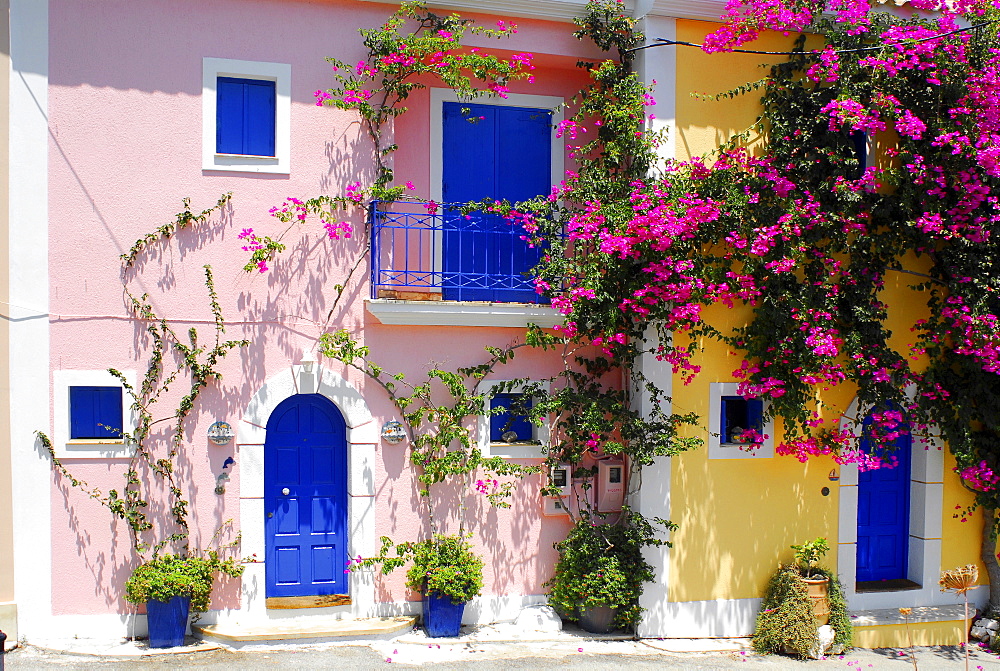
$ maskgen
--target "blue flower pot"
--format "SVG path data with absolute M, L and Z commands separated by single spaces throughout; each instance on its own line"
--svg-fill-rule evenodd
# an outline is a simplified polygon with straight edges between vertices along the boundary
M 422 611 L 423 617 L 423 627 L 428 637 L 454 637 L 460 635 L 461 623 L 465 606 L 465 602 L 457 604 L 453 603 L 450 597 L 435 593 L 423 595 Z
M 190 603 L 190 596 L 176 596 L 167 602 L 152 600 L 146 601 L 149 639 L 149 647 L 154 648 L 164 648 L 180 646 L 184 645 L 185 634 L 188 622 Z

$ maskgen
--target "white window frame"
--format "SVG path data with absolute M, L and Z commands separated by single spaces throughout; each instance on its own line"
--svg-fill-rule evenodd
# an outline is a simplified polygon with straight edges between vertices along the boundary
M 106 370 L 55 370 L 53 374 L 53 404 L 54 420 L 53 447 L 56 457 L 61 459 L 70 458 L 95 459 L 124 458 L 132 456 L 133 446 L 121 438 L 99 438 L 71 439 L 70 394 L 70 387 L 85 386 L 123 387 L 123 431 L 129 433 L 135 431 L 136 417 L 132 405 L 132 399 L 125 391 L 120 380 L 112 375 Z M 121 371 L 129 385 L 136 389 L 137 373 L 133 370 Z
M 774 454 L 774 423 L 773 418 L 765 421 L 761 431 L 768 436 L 757 449 L 750 451 L 743 449 L 740 445 L 722 442 L 718 430 L 721 420 L 721 401 L 724 396 L 738 396 L 739 383 L 732 382 L 726 383 L 716 383 L 709 383 L 708 439 L 707 440 L 709 459 L 750 459 L 773 458 Z M 765 413 L 768 409 L 769 401 L 762 399 Z
M 565 147 L 566 139 L 558 137 L 555 129 L 564 119 L 564 109 L 565 99 L 560 96 L 509 93 L 506 98 L 494 97 L 482 97 L 472 101 L 461 99 L 452 89 L 430 88 L 430 193 L 433 200 L 442 202 L 443 156 L 443 103 L 448 102 L 547 109 L 552 110 L 551 120 L 554 127 L 551 139 L 550 185 L 557 185 L 564 177 Z
M 203 118 L 203 170 L 279 174 L 290 174 L 290 153 L 291 65 L 287 64 L 204 57 L 203 62 L 203 87 L 202 96 Z M 217 83 L 218 77 L 230 77 L 274 81 L 276 85 L 275 157 L 248 156 L 216 153 L 216 141 Z
M 548 425 L 544 421 L 541 427 L 532 423 L 533 431 L 533 440 L 537 440 L 540 444 L 525 445 L 521 444 L 493 443 L 490 439 L 490 421 L 492 417 L 489 413 L 478 416 L 477 428 L 478 446 L 483 455 L 490 457 L 497 456 L 514 459 L 542 459 L 546 457 L 546 450 L 550 438 Z M 483 392 L 485 409 L 488 411 L 494 390 L 497 386 L 511 382 L 510 380 L 492 380 L 483 382 L 484 388 Z M 516 385 L 508 391 L 502 392 L 514 394 L 523 393 L 524 385 Z M 547 391 L 548 383 L 542 383 L 542 388 Z

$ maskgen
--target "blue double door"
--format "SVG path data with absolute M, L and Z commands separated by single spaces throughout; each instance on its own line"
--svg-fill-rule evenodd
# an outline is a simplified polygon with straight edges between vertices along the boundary
M 264 453 L 266 571 L 266 597 L 281 597 L 347 594 L 346 564 L 347 558 L 347 458 L 346 423 L 338 408 L 320 394 L 299 394 L 286 399 L 272 413 L 267 423 Z
M 907 578 L 908 547 L 909 543 L 911 458 L 911 436 L 907 431 L 895 439 L 891 454 L 898 460 L 895 468 L 881 468 L 860 473 L 858 491 L 857 550 L 856 581 L 862 582 L 903 579 Z M 862 438 L 861 449 L 867 453 L 879 455 L 881 451 L 873 446 L 870 440 Z M 869 428 L 873 418 L 869 415 L 863 422 L 864 430 Z
M 447 203 L 462 203 L 484 199 L 522 201 L 548 193 L 551 186 L 551 164 L 552 114 L 550 110 L 521 107 L 444 102 L 443 107 L 443 143 L 442 198 Z M 444 215 L 442 247 L 443 267 L 442 293 L 445 300 L 537 303 L 541 301 L 526 273 L 538 263 L 544 251 L 538 247 L 530 247 L 521 237 L 526 234 L 522 227 L 497 215 L 477 214 L 468 218 L 456 210 L 446 209 Z

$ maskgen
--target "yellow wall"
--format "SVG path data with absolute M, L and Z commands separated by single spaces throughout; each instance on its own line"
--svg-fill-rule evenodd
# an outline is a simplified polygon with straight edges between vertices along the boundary
M 974 495 L 964 488 L 954 471 L 956 461 L 952 454 L 946 450 L 944 471 L 944 499 L 942 533 L 942 549 L 941 568 L 945 570 L 957 568 L 975 562 L 979 568 L 979 584 L 988 584 L 988 578 L 980 558 L 981 536 L 983 525 L 983 519 L 980 511 L 976 511 L 965 523 L 961 521 L 962 517 L 959 513 L 973 503 Z M 961 598 L 956 596 L 955 603 L 961 603 Z
M 697 48 L 678 46 L 676 55 L 677 69 L 676 115 L 678 126 L 674 139 L 677 159 L 684 159 L 709 153 L 735 133 L 745 130 L 758 117 L 760 95 L 756 93 L 720 101 L 704 100 L 690 94 L 716 95 L 763 77 L 769 70 L 760 64 L 771 64 L 783 61 L 785 57 L 750 54 L 723 53 L 707 54 Z M 716 29 L 718 24 L 700 21 L 678 20 L 676 26 L 677 40 L 701 44 L 705 35 Z M 795 38 L 775 33 L 763 35 L 748 48 L 763 51 L 786 51 L 792 47 Z
M 918 646 L 956 645 L 966 640 L 962 620 L 910 624 L 908 628 L 904 625 L 891 625 L 867 627 L 855 627 L 853 645 L 858 648 L 874 649 L 879 648 L 905 648 L 910 645 Z
M 679 525 L 670 556 L 670 602 L 760 597 L 777 563 L 792 561 L 790 545 L 825 536 L 832 547 L 823 564 L 836 571 L 840 486 L 827 478 L 832 469 L 841 470 L 830 458 L 814 458 L 804 465 L 791 456 L 765 459 L 709 460 L 707 447 L 673 458 L 670 518 Z M 760 94 L 752 93 L 732 100 L 708 101 L 692 97 L 689 93 L 717 94 L 762 77 L 768 71 L 759 65 L 778 61 L 784 57 L 746 54 L 706 54 L 698 49 L 677 46 L 676 155 L 680 159 L 707 154 L 733 134 L 748 127 L 758 116 Z M 696 413 L 703 419 L 701 427 L 688 432 L 707 440 L 709 383 L 735 381 L 731 373 L 740 366 L 741 358 L 716 341 L 709 341 L 693 362 L 703 368 L 692 384 L 685 386 L 680 375 L 674 377 L 674 411 Z M 956 505 L 968 505 L 972 500 L 953 473 L 954 459 L 948 454 L 945 465 L 942 568 L 952 568 L 978 560 L 982 517 L 964 523 L 952 518 Z M 921 316 L 906 306 L 918 304 L 909 285 L 918 278 L 899 272 L 887 277 L 883 300 L 890 306 L 887 326 L 893 331 L 891 345 L 905 355 L 914 339 L 909 327 Z M 834 423 L 852 402 L 856 389 L 846 384 L 823 393 L 828 423 Z M 745 310 L 716 306 L 707 309 L 704 317 L 724 331 L 744 322 L 750 314 Z M 677 21 L 677 40 L 699 43 L 716 24 L 693 21 Z M 772 33 L 753 43 L 752 49 L 779 51 L 790 49 L 794 38 Z M 907 266 L 921 271 L 922 261 L 911 257 Z M 776 446 L 781 440 L 781 424 L 776 425 Z

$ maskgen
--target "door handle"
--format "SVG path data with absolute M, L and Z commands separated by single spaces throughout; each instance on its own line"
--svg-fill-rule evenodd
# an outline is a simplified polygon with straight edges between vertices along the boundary
M 273 518 L 274 514 L 273 512 L 269 512 L 267 516 L 269 518 Z
M 282 494 L 286 496 L 289 495 L 290 491 L 288 487 L 282 489 Z

